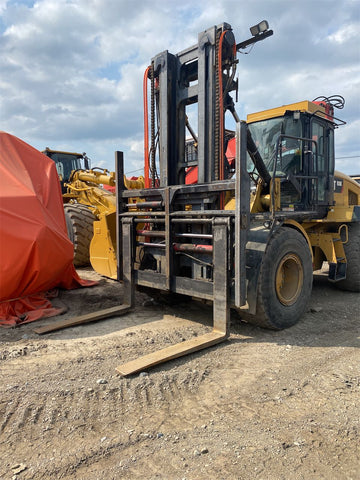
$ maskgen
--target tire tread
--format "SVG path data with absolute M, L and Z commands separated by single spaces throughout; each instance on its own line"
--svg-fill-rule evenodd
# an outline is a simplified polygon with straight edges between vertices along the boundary
M 96 219 L 95 215 L 92 212 L 86 205 L 78 204 L 68 204 L 63 206 L 64 208 L 66 221 L 69 237 L 74 246 L 74 265 L 77 267 L 89 265 L 90 261 L 89 249 L 91 240 L 93 236 L 93 223 Z

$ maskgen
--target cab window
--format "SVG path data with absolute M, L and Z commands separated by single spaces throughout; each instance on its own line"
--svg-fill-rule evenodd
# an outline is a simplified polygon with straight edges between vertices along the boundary
M 284 137 L 281 142 L 280 151 L 276 159 L 276 151 L 278 139 L 281 134 L 291 137 L 302 137 L 302 125 L 300 120 L 294 119 L 293 114 L 283 116 L 249 124 L 249 130 L 267 169 L 271 175 L 274 169 L 274 163 L 276 160 L 276 166 L 275 170 L 277 176 L 285 176 L 290 171 L 296 174 L 302 170 L 301 155 L 301 141 L 294 139 Z M 250 171 L 253 167 L 250 157 L 248 159 L 248 168 Z
M 327 174 L 328 166 L 326 160 L 326 142 L 325 144 L 326 136 L 326 130 L 324 125 L 317 120 L 313 120 L 312 127 L 312 140 L 317 144 L 313 143 L 313 173 L 318 175 L 318 201 L 323 202 L 325 199 L 325 194 L 327 182 Z

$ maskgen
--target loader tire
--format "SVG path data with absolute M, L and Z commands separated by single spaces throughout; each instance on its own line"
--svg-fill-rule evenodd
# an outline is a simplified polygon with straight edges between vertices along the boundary
M 307 308 L 311 296 L 313 275 L 312 266 L 312 259 L 308 243 L 301 233 L 291 228 L 281 227 L 273 234 L 268 243 L 262 263 L 258 283 L 256 315 L 247 315 L 246 320 L 250 323 L 263 327 L 278 330 L 288 328 L 296 324 Z
M 360 292 L 360 223 L 353 223 L 348 226 L 348 242 L 344 244 L 344 249 L 346 257 L 347 263 L 346 279 L 335 283 L 336 286 L 340 289 L 349 291 Z
M 89 265 L 90 261 L 89 248 L 90 250 L 90 243 L 93 236 L 93 223 L 96 219 L 95 215 L 92 212 L 87 206 L 80 204 L 66 204 L 64 207 L 67 230 L 69 238 L 74 246 L 74 258 L 73 262 L 76 267 Z

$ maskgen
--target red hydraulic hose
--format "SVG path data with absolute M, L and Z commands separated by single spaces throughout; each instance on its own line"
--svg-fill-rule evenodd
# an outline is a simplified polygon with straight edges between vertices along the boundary
M 218 51 L 218 70 L 219 92 L 219 98 L 220 120 L 220 176 L 220 180 L 224 180 L 224 119 L 223 96 L 222 65 L 222 47 L 223 39 L 228 30 L 225 30 L 220 37 Z
M 144 113 L 144 174 L 145 188 L 150 188 L 149 167 L 150 169 L 149 158 L 149 136 L 148 113 L 148 97 L 147 86 L 148 76 L 151 66 L 148 66 L 144 73 L 143 86 L 143 91 Z

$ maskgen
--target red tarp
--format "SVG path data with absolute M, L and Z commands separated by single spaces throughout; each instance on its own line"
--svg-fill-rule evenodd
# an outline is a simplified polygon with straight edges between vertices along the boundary
M 73 265 L 73 246 L 67 235 L 60 185 L 55 165 L 53 161 L 23 141 L 5 132 L 0 132 L 0 326 L 10 326 L 35 320 L 39 318 L 58 314 L 62 311 L 51 306 L 47 292 L 55 287 L 69 289 L 92 285 L 96 283 L 82 280 L 77 274 Z

